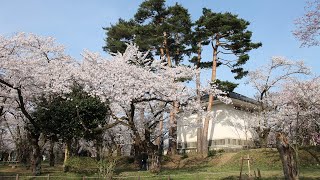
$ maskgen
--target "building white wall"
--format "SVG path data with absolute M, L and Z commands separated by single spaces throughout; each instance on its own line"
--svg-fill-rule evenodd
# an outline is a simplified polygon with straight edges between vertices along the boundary
M 237 140 L 242 140 L 242 142 L 237 143 L 237 147 L 244 146 L 243 141 L 247 140 L 251 140 L 252 136 L 249 130 L 248 131 L 250 124 L 257 118 L 254 114 L 247 111 L 235 109 L 233 104 L 229 104 L 229 105 L 221 103 L 216 103 L 213 108 L 213 114 L 212 118 L 209 123 L 209 129 L 208 140 L 215 140 L 215 141 L 224 139 Z M 197 115 L 192 115 L 191 117 L 178 121 L 177 136 L 178 143 L 184 144 L 188 143 L 189 148 L 191 143 L 194 148 L 196 146 L 197 138 Z M 204 117 L 203 120 L 204 123 Z

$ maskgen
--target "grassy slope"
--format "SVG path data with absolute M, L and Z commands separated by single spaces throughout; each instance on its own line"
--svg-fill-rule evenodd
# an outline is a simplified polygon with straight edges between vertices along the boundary
M 116 173 L 118 178 L 127 177 L 126 179 L 137 179 L 138 175 L 142 179 L 168 179 L 169 174 L 171 179 L 235 179 L 239 176 L 240 166 L 240 158 L 249 154 L 252 159 L 251 168 L 252 171 L 258 168 L 261 170 L 262 177 L 269 179 L 279 179 L 282 177 L 281 164 L 277 151 L 270 149 L 256 149 L 258 150 L 243 151 L 236 153 L 222 153 L 210 158 L 204 159 L 196 155 L 191 155 L 187 158 L 183 159 L 179 156 L 169 157 L 164 157 L 163 171 L 156 175 L 150 173 L 146 171 L 139 171 L 131 164 L 126 164 L 125 161 L 121 161 L 121 166 L 118 166 Z M 320 166 L 317 162 L 308 152 L 301 150 L 299 156 L 300 154 L 301 173 L 302 179 L 320 179 Z M 50 174 L 50 176 L 63 176 L 72 177 L 93 176 L 98 176 L 98 174 L 65 173 L 62 173 L 62 169 L 61 166 L 50 168 L 44 164 L 43 169 L 44 174 Z M 0 165 L 0 176 L 9 175 L 14 175 L 18 173 L 21 175 L 30 175 L 30 171 L 27 171 L 20 167 L 13 169 L 10 167 Z M 248 173 L 247 165 L 248 164 L 244 163 L 244 173 Z M 64 178 L 49 178 L 52 179 L 66 179 Z M 320 155 L 318 151 L 318 156 Z

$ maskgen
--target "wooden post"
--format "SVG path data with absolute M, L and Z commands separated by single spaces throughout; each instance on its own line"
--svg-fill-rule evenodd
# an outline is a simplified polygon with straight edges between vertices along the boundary
M 138 180 L 140 180 L 140 174 L 138 177 Z
M 86 178 L 86 176 L 83 176 L 83 180 L 87 179 Z
M 16 175 L 16 180 L 19 180 L 19 174 Z
M 170 180 L 170 174 L 168 177 L 168 180 Z
M 259 179 L 261 179 L 261 173 L 259 168 L 257 168 L 258 176 Z
M 248 172 L 248 173 L 249 178 L 251 176 L 250 167 L 250 158 L 248 153 L 247 158 Z
M 47 180 L 50 180 L 50 174 L 47 175 Z
M 241 161 L 240 172 L 239 180 L 243 179 L 242 178 L 242 174 L 243 164 L 243 159 L 244 161 L 243 157 L 241 157 Z

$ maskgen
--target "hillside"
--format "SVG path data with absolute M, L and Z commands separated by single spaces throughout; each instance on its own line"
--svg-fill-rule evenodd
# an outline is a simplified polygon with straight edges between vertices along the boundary
M 163 157 L 162 171 L 158 174 L 152 174 L 147 171 L 140 171 L 133 163 L 132 158 L 121 157 L 118 161 L 115 173 L 116 178 L 135 179 L 139 177 L 142 179 L 168 179 L 169 175 L 171 180 L 174 179 L 237 179 L 240 171 L 241 157 L 249 155 L 251 159 L 250 167 L 252 176 L 259 167 L 263 179 L 280 179 L 283 177 L 282 173 L 281 162 L 278 153 L 275 149 L 253 149 L 249 151 L 245 150 L 238 152 L 223 152 L 217 153 L 213 156 L 206 158 L 202 158 L 201 156 L 194 154 L 167 156 Z M 301 179 L 320 179 L 320 163 L 315 159 L 320 158 L 320 153 L 319 148 L 309 148 L 306 150 L 299 150 L 300 161 Z M 83 176 L 92 177 L 98 176 L 98 173 L 89 173 L 83 168 L 84 172 L 62 173 L 62 166 L 57 166 L 53 169 L 44 164 L 43 169 L 46 175 L 47 174 L 58 177 L 53 179 L 64 179 L 65 176 L 79 178 Z M 18 173 L 22 176 L 30 175 L 30 171 L 22 167 L 18 167 L 13 170 L 11 167 L 0 165 L 0 176 L 15 175 Z M 247 163 L 245 160 L 243 167 L 243 174 L 248 173 Z M 85 168 L 95 168 L 86 165 Z

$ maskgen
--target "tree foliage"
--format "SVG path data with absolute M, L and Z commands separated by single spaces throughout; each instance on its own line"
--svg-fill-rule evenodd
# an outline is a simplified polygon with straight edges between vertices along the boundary
M 296 20 L 295 25 L 296 23 L 296 28 L 293 33 L 296 38 L 301 42 L 301 46 L 307 46 L 307 47 L 320 45 L 320 41 L 319 37 L 320 33 L 320 1 L 318 0 L 309 0 L 307 4 L 305 13 L 303 16 Z
M 103 28 L 106 32 L 107 37 L 105 40 L 107 45 L 103 47 L 103 50 L 110 53 L 115 53 L 119 52 L 123 53 L 125 51 L 126 47 L 126 43 L 130 43 L 134 38 L 135 33 L 135 29 L 137 25 L 133 20 L 127 21 L 119 18 L 118 22 L 110 27 Z M 143 44 L 137 44 L 140 46 Z
M 53 93 L 68 91 L 71 83 L 73 59 L 68 56 L 64 53 L 64 47 L 56 43 L 54 39 L 49 37 L 41 37 L 33 34 L 17 33 L 16 35 L 9 37 L 0 36 L 0 80 L 1 96 L 5 98 L 1 102 L 6 111 L 12 112 L 16 110 L 23 115 L 22 119 L 28 132 L 29 141 L 33 150 L 31 161 L 32 169 L 34 175 L 37 175 L 41 173 L 41 162 L 42 158 L 41 153 L 41 148 L 39 144 L 40 136 L 41 135 L 40 126 L 31 115 L 34 108 L 33 98 L 41 96 L 44 92 L 47 95 Z
M 204 8 L 202 16 L 196 21 L 196 28 L 199 32 L 197 33 L 199 37 L 202 42 L 206 43 L 210 42 L 213 49 L 218 51 L 217 54 L 231 54 L 237 57 L 234 59 L 220 55 L 217 60 L 217 66 L 221 65 L 225 65 L 231 68 L 231 72 L 235 74 L 235 79 L 240 79 L 244 76 L 249 72 L 245 70 L 241 67 L 250 59 L 248 54 L 251 50 L 259 48 L 263 44 L 259 43 L 253 43 L 251 39 L 253 33 L 247 29 L 250 23 L 243 19 L 237 17 L 239 16 L 229 13 L 216 13 L 211 11 L 210 9 Z M 201 62 L 201 67 L 206 68 L 212 67 L 212 61 L 206 62 Z
M 108 104 L 101 102 L 99 98 L 88 95 L 88 93 L 84 92 L 82 87 L 78 85 L 75 85 L 71 88 L 72 92 L 62 96 L 62 95 L 54 97 L 51 99 L 47 99 L 43 97 L 40 99 L 35 110 L 33 114 L 37 123 L 41 125 L 41 128 L 44 133 L 50 136 L 54 136 L 58 139 L 62 139 L 64 141 L 69 140 L 75 138 L 75 139 L 84 138 L 88 140 L 93 140 L 104 131 L 100 130 L 94 130 L 100 127 L 102 127 L 108 123 Z
M 171 56 L 177 65 L 182 59 L 183 55 L 187 53 L 187 48 L 189 41 L 191 30 L 191 24 L 190 16 L 187 9 L 178 4 L 167 7 L 164 0 L 148 0 L 141 3 L 133 18 L 128 21 L 121 19 L 114 25 L 105 28 L 107 37 L 105 40 L 106 44 L 103 48 L 106 52 L 110 52 L 114 53 L 119 52 L 123 53 L 126 47 L 126 43 L 133 42 L 138 45 L 141 51 L 150 51 L 154 55 L 161 55 Z

